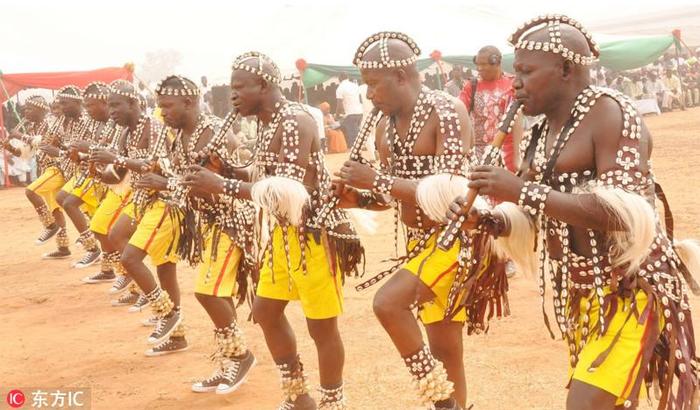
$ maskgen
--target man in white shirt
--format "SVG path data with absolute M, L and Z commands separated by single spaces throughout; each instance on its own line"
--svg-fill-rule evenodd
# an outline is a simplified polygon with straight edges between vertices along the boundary
M 207 76 L 202 76 L 200 80 L 201 84 L 200 88 L 200 92 L 202 97 L 200 100 L 200 111 L 207 114 L 212 114 L 213 110 L 212 109 L 212 100 L 211 87 L 208 82 Z
M 654 73 L 648 73 L 648 79 L 649 77 L 648 85 L 650 93 L 655 96 L 660 107 L 662 111 L 670 111 L 670 104 L 671 100 L 669 92 L 662 80 Z
M 367 98 L 367 85 L 368 84 L 364 83 L 359 86 L 360 98 L 362 106 L 363 113 L 362 118 L 363 121 L 371 112 L 374 107 L 372 101 Z M 368 153 L 368 158 L 372 161 L 376 160 L 376 155 L 375 134 L 371 132 L 366 142 L 365 150 L 366 149 Z
M 665 77 L 661 80 L 667 91 L 664 103 L 666 107 L 669 111 L 672 110 L 675 102 L 682 110 L 685 110 L 682 88 L 680 80 L 671 68 L 667 66 L 665 73 Z
M 357 136 L 362 119 L 363 114 L 363 110 L 360 98 L 359 88 L 357 84 L 349 80 L 345 73 L 339 74 L 340 83 L 336 91 L 337 105 L 336 112 L 337 116 L 344 115 L 341 125 L 349 147 L 353 144 Z

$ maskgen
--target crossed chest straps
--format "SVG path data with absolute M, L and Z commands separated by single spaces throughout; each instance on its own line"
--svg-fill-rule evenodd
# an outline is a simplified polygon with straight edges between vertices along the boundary
M 34 149 L 36 149 L 38 145 L 46 142 L 47 131 L 49 130 L 49 126 L 48 121 L 44 119 L 44 120 L 37 122 L 27 122 L 26 133 L 21 136 L 20 141 Z M 38 162 L 44 169 L 51 165 L 52 159 L 41 150 L 37 150 L 36 153 Z M 41 135 L 41 141 L 37 143 L 34 137 L 38 135 Z
M 277 103 L 275 112 L 267 126 L 258 126 L 258 139 L 256 143 L 255 168 L 256 179 L 266 176 L 278 176 L 288 178 L 304 184 L 307 168 L 296 163 L 300 153 L 300 138 L 297 115 L 306 111 L 301 104 L 284 100 Z M 312 151 L 309 156 L 309 165 L 315 168 L 319 184 L 310 192 L 311 206 L 310 219 L 306 222 L 311 226 L 318 227 L 319 212 L 322 206 L 322 194 L 330 192 L 331 176 L 325 168 L 323 155 L 321 151 Z M 271 144 L 277 131 L 281 126 L 281 144 L 277 153 L 271 149 Z M 325 221 L 324 224 L 337 225 L 336 221 Z
M 64 150 L 74 142 L 82 139 L 84 135 L 89 132 L 92 127 L 95 127 L 95 121 L 90 119 L 84 114 L 76 119 L 70 119 L 64 116 L 59 117 L 54 123 L 49 131 L 50 136 L 59 136 L 59 147 L 62 151 L 59 160 L 60 167 L 66 178 L 72 177 L 76 169 L 76 164 L 72 162 L 68 156 L 68 152 Z
M 300 138 L 296 115 L 305 109 L 299 104 L 284 100 L 275 104 L 275 111 L 270 122 L 265 126 L 258 126 L 258 139 L 256 143 L 255 171 L 258 177 L 270 175 L 286 177 L 303 183 L 306 172 L 306 168 L 295 163 L 300 153 Z M 272 152 L 270 146 L 280 125 L 282 126 L 282 135 L 280 152 Z
M 200 153 L 196 150 L 206 129 L 210 128 L 212 132 L 211 139 L 215 136 L 219 123 L 214 117 L 206 115 L 200 115 L 197 122 L 195 129 L 190 136 L 186 146 L 183 142 L 183 129 L 178 131 L 170 150 L 170 166 L 163 170 L 167 177 L 173 177 L 168 181 L 177 181 L 181 177 L 187 173 L 190 165 L 194 165 L 196 161 L 200 160 Z M 179 183 L 174 183 L 169 188 L 170 193 L 174 202 L 185 208 L 186 201 L 191 201 L 196 204 L 197 208 L 206 212 L 215 212 L 218 208 L 209 204 L 201 198 L 197 197 L 188 196 L 189 188 Z
M 134 159 L 147 159 L 153 148 L 155 141 L 152 135 L 157 134 L 159 135 L 161 130 L 157 130 L 156 123 L 152 118 L 142 114 L 140 117 L 134 132 L 127 131 L 126 140 L 124 146 L 119 150 L 129 158 Z M 148 138 L 148 146 L 145 148 L 139 148 L 139 144 L 143 135 L 143 130 L 150 122 L 150 134 Z M 113 147 L 118 149 L 118 137 L 113 142 Z
M 33 136 L 41 135 L 44 139 L 49 127 L 49 123 L 45 120 L 37 122 L 27 122 L 25 129 L 26 133 L 21 136 L 20 140 L 26 144 L 35 147 Z
M 642 126 L 641 121 L 630 100 L 613 90 L 591 86 L 583 90 L 578 96 L 572 108 L 570 118 L 556 138 L 548 154 L 546 154 L 546 136 L 549 128 L 546 122 L 537 127 L 530 136 L 523 141 L 527 161 L 531 158 L 531 168 L 535 171 L 534 182 L 544 184 L 559 192 L 573 192 L 584 184 L 624 189 L 649 199 L 653 188 L 653 179 L 650 172 L 646 175 L 641 172 L 641 156 L 639 150 Z M 604 286 L 610 285 L 612 268 L 604 244 L 595 231 L 587 229 L 592 258 L 584 258 L 574 253 L 571 247 L 571 229 L 569 225 L 539 212 L 535 214 L 535 223 L 541 233 L 539 240 L 539 286 L 543 305 L 547 259 L 547 237 L 557 238 L 561 251 L 561 261 L 549 261 L 557 266 L 558 274 L 550 277 L 554 293 L 555 315 L 560 329 L 563 333 L 567 332 L 565 309 L 570 292 L 569 287 L 585 290 L 593 290 L 602 309 L 604 305 Z M 621 106 L 623 115 L 623 128 L 615 159 L 615 166 L 601 175 L 596 175 L 596 170 L 587 170 L 555 174 L 553 170 L 559 156 L 570 138 L 592 107 L 601 96 L 610 96 Z
M 534 182 L 546 184 L 561 192 L 571 192 L 575 187 L 596 179 L 595 184 L 622 188 L 628 191 L 638 193 L 648 199 L 654 193 L 648 190 L 653 187 L 651 172 L 644 174 L 640 171 L 641 161 L 640 146 L 642 125 L 641 120 L 630 100 L 622 94 L 611 89 L 589 86 L 578 95 L 570 114 L 570 117 L 547 154 L 546 149 L 546 136 L 549 131 L 549 125 L 546 121 L 535 127 L 532 134 L 521 142 L 521 150 L 532 163 L 531 168 L 535 171 Z M 621 106 L 623 114 L 623 125 L 622 136 L 616 152 L 615 167 L 601 175 L 596 175 L 596 169 L 559 173 L 553 172 L 556 162 L 568 141 L 593 106 L 601 96 L 611 97 Z
M 531 161 L 531 168 L 534 172 L 534 182 L 547 185 L 558 191 L 571 193 L 585 184 L 602 186 L 617 187 L 638 194 L 653 202 L 654 184 L 650 173 L 644 174 L 640 171 L 641 159 L 639 148 L 642 127 L 640 119 L 630 101 L 622 94 L 613 90 L 591 86 L 579 93 L 572 109 L 570 117 L 557 137 L 547 154 L 546 149 L 546 137 L 549 131 L 549 124 L 545 121 L 534 128 L 530 138 L 524 138 L 521 144 L 521 152 L 525 153 L 526 160 Z M 556 173 L 554 169 L 557 161 L 568 141 L 592 107 L 602 95 L 612 97 L 621 107 L 623 112 L 623 124 L 622 137 L 616 153 L 615 167 L 598 176 L 595 169 Z M 542 231 L 551 236 L 562 232 L 563 223 L 547 217 L 542 213 Z M 566 232 L 571 232 L 567 227 Z
M 423 88 L 419 93 L 409 125 L 407 136 L 403 139 L 399 138 L 396 128 L 395 118 L 390 117 L 386 124 L 385 134 L 389 147 L 389 156 L 383 170 L 396 177 L 412 180 L 417 180 L 432 175 L 443 173 L 465 176 L 468 156 L 463 146 L 461 138 L 461 125 L 454 104 L 444 93 Z M 433 111 L 437 114 L 439 136 L 438 141 L 442 140 L 443 152 L 438 155 L 415 155 L 414 152 L 417 141 Z M 416 206 L 416 215 L 417 231 L 409 228 L 409 237 L 424 232 L 423 219 L 423 213 L 420 208 Z

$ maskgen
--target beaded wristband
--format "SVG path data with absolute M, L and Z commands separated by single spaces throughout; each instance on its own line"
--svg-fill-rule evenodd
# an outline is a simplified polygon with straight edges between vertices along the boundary
M 126 168 L 127 158 L 123 156 L 120 155 L 116 157 L 116 158 L 113 162 L 114 166 L 124 168 Z
M 167 179 L 167 190 L 171 192 L 175 192 L 177 190 L 179 186 L 179 182 L 178 178 L 174 177 L 171 177 Z
M 230 197 L 234 199 L 238 198 L 242 182 L 240 180 L 232 179 L 224 179 L 223 188 L 223 194 Z
M 551 186 L 542 185 L 526 181 L 522 187 L 518 201 L 518 205 L 526 212 L 535 217 L 540 212 L 544 211 L 546 200 L 548 195 L 551 190 Z
M 359 191 L 358 206 L 359 208 L 366 209 L 368 208 L 370 204 L 376 202 L 374 194 L 370 191 L 361 190 L 363 191 Z
M 390 195 L 392 190 L 395 179 L 393 176 L 384 174 L 378 173 L 374 179 L 373 184 L 372 191 L 377 194 L 386 195 Z

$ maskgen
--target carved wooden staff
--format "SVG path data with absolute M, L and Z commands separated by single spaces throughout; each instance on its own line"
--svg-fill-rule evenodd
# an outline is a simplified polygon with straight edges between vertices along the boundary
M 523 104 L 516 100 L 511 103 L 499 126 L 498 131 L 491 144 L 487 148 L 484 153 L 481 162 L 482 165 L 489 165 L 494 163 L 500 153 L 500 150 L 506 136 L 511 133 L 519 112 Z M 469 189 L 464 207 L 462 207 L 463 213 L 457 220 L 449 222 L 446 228 L 438 239 L 438 247 L 443 250 L 447 250 L 451 248 L 458 236 L 460 230 L 478 194 L 478 190 L 474 189 Z

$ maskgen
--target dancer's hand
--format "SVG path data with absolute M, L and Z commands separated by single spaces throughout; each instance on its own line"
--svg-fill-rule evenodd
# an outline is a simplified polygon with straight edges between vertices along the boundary
M 145 173 L 150 173 L 157 172 L 157 162 L 153 160 L 137 160 L 136 162 L 135 160 L 135 165 L 138 172 Z
M 74 149 L 81 152 L 88 152 L 90 147 L 91 142 L 85 141 L 76 141 L 70 145 L 71 149 Z
M 207 160 L 204 166 L 209 170 L 218 174 L 221 174 L 224 168 L 223 162 L 216 153 L 211 153 L 207 154 Z
M 377 171 L 369 165 L 360 163 L 356 161 L 348 160 L 344 164 L 340 171 L 339 171 L 334 174 L 346 185 L 360 189 L 370 189 L 373 187 L 373 183 L 377 175 Z
M 207 194 L 218 194 L 223 193 L 224 184 L 224 180 L 222 177 L 206 168 L 196 165 L 192 165 L 189 169 L 189 174 L 184 177 L 183 184 L 190 187 L 193 193 L 198 195 Z
M 167 190 L 167 178 L 157 174 L 149 172 L 142 176 L 136 184 L 136 187 L 140 189 L 145 189 L 157 191 L 162 191 Z
M 40 147 L 38 148 L 43 152 L 52 157 L 58 157 L 60 154 L 60 149 L 52 145 L 46 144 L 38 146 Z
M 448 210 L 446 216 L 449 221 L 456 221 L 461 215 L 468 215 L 461 227 L 462 230 L 472 230 L 476 228 L 479 222 L 480 214 L 478 210 L 473 207 L 467 211 L 464 208 L 468 199 L 464 196 L 460 196 L 453 201 Z
M 68 148 L 68 152 L 70 160 L 74 162 L 80 162 L 80 153 L 78 149 L 74 146 L 69 146 Z
M 486 166 L 476 166 L 468 176 L 469 180 L 469 188 L 477 189 L 479 194 L 489 196 L 498 201 L 504 201 L 517 203 L 524 181 L 506 169 L 500 167 Z
M 358 207 L 359 201 L 360 196 L 358 190 L 352 187 L 348 186 L 341 180 L 336 179 L 332 181 L 332 190 L 336 196 L 339 200 L 338 206 L 341 208 L 354 208 Z
M 111 164 L 117 159 L 117 155 L 111 151 L 103 149 L 97 149 L 92 153 L 90 157 L 90 161 L 91 161 L 103 164 Z

